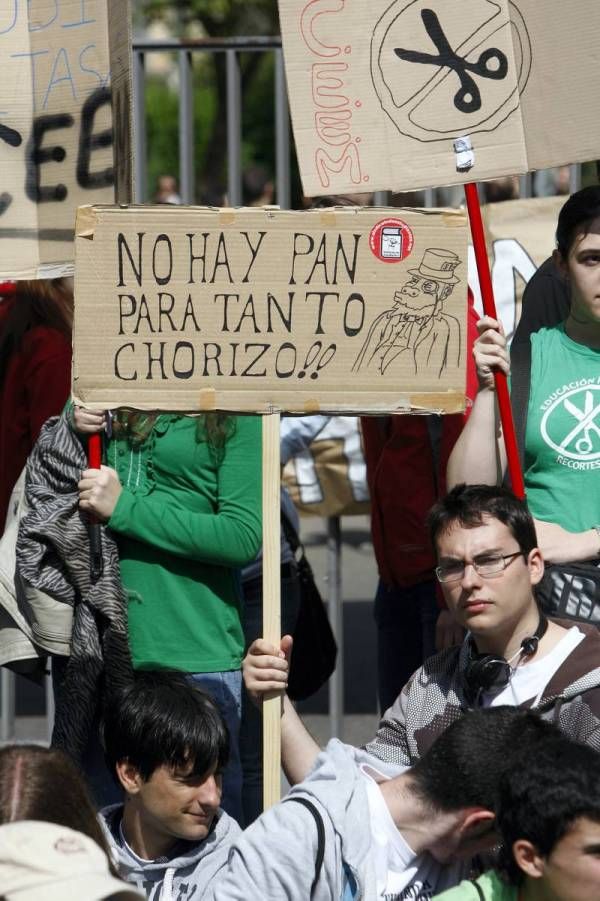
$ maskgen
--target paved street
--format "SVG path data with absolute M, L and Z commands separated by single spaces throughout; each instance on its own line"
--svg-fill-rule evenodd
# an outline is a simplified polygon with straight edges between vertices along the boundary
M 377 576 L 369 530 L 369 520 L 367 516 L 345 517 L 342 521 L 342 585 L 344 636 L 344 716 L 342 737 L 351 744 L 361 744 L 373 736 L 378 720 L 376 693 L 375 648 L 375 628 L 372 616 L 372 600 L 374 596 Z M 319 518 L 306 517 L 301 520 L 301 533 L 323 597 L 327 597 L 327 522 Z M 300 704 L 299 708 L 308 727 L 321 744 L 331 736 L 327 712 L 328 691 L 324 688 L 314 698 Z

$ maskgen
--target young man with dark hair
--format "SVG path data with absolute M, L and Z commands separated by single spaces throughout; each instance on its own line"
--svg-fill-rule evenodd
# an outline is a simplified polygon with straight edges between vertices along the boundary
M 537 542 L 535 525 L 525 503 L 504 487 L 481 485 L 458 485 L 432 508 L 427 521 L 438 560 L 437 574 L 448 608 L 457 622 L 468 631 L 463 644 L 430 658 L 408 682 L 397 701 L 387 713 L 369 750 L 395 759 L 397 753 L 410 759 L 419 756 L 439 731 L 469 707 L 507 705 L 534 707 L 576 740 L 600 749 L 600 637 L 595 627 L 547 620 L 535 599 L 535 587 L 543 578 L 544 564 Z
M 132 684 L 122 691 L 109 708 L 103 721 L 107 764 L 125 792 L 125 803 L 103 809 L 100 816 L 106 836 L 127 881 L 143 889 L 150 901 L 172 897 L 182 901 L 193 896 L 199 898 L 226 862 L 229 846 L 240 831 L 237 823 L 220 808 L 222 771 L 228 760 L 229 738 L 222 716 L 210 696 L 191 685 L 181 674 L 157 671 L 139 671 Z
M 319 756 L 312 773 L 281 802 L 268 810 L 233 843 L 227 867 L 212 883 L 205 901 L 244 901 L 248 899 L 334 901 L 349 898 L 383 901 L 387 899 L 429 900 L 435 892 L 456 884 L 469 872 L 469 861 L 475 853 L 490 849 L 497 841 L 494 813 L 501 776 L 510 766 L 515 747 L 528 748 L 531 754 L 558 733 L 556 729 L 532 713 L 506 708 L 471 712 L 449 727 L 412 769 L 387 765 L 367 754 L 333 739 Z
M 451 614 L 468 632 L 463 643 L 431 657 L 415 672 L 381 722 L 375 739 L 366 746 L 371 754 L 391 763 L 411 765 L 425 753 L 437 736 L 468 709 L 506 704 L 534 708 L 574 739 L 600 750 L 600 637 L 595 627 L 548 621 L 539 609 L 533 591 L 543 576 L 544 564 L 536 539 L 534 523 L 524 503 L 502 486 L 458 485 L 432 509 L 428 522 L 439 565 L 435 570 Z M 285 685 L 292 639 L 285 635 L 278 650 L 262 640 L 252 644 L 244 664 L 247 689 L 258 699 L 268 692 L 281 692 Z M 288 698 L 284 698 L 282 725 L 282 762 L 292 784 L 304 778 L 318 754 L 318 746 L 307 733 Z
M 558 738 L 545 744 L 532 755 L 521 752 L 501 778 L 497 814 L 497 824 L 503 843 L 498 870 L 483 874 L 477 881 L 464 882 L 440 896 L 445 901 L 589 901 L 600 897 L 600 757 L 597 752 L 563 738 Z

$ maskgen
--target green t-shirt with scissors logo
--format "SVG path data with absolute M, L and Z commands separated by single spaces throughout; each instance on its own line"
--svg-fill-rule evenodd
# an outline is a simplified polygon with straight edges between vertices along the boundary
M 600 350 L 591 349 L 570 339 L 561 325 L 531 334 L 532 359 L 531 366 L 531 381 L 526 432 L 525 465 L 525 480 L 528 504 L 535 518 L 558 524 L 572 532 L 585 531 L 600 522 Z

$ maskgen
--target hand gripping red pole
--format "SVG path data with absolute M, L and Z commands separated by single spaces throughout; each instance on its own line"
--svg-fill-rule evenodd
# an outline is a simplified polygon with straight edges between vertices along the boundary
M 498 320 L 494 297 L 478 193 L 476 184 L 470 183 L 464 186 L 471 231 L 483 304 L 484 314 Z M 495 372 L 494 378 L 506 450 L 508 469 L 514 494 L 524 500 L 525 496 L 524 482 L 519 457 L 506 375 L 501 372 Z
M 102 574 L 103 568 L 101 530 L 100 523 L 92 516 L 89 517 L 88 529 L 90 544 L 90 573 L 92 582 L 96 582 Z M 90 468 L 95 469 L 101 469 L 102 449 L 102 442 L 100 433 L 89 435 L 88 444 L 88 463 Z

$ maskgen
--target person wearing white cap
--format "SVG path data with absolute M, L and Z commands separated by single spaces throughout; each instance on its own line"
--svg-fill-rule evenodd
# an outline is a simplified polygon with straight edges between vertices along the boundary
M 140 901 L 144 895 L 111 874 L 107 856 L 93 840 L 84 834 L 55 823 L 23 820 L 0 826 L 0 889 L 4 901 L 64 901 L 70 897 L 74 901 Z

